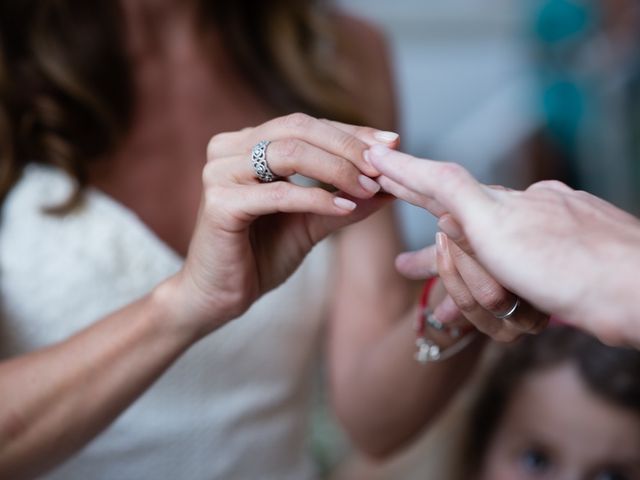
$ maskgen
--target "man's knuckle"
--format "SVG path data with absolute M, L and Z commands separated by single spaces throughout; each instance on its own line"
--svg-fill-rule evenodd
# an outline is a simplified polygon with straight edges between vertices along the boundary
M 569 188 L 566 184 L 558 180 L 544 180 L 535 183 L 529 188 L 559 188 L 557 189 Z
M 477 304 L 475 300 L 471 297 L 467 295 L 459 295 L 455 300 L 456 304 L 461 311 L 465 313 L 471 313 L 475 311 Z
M 502 292 L 495 288 L 488 287 L 490 288 L 484 288 L 479 295 L 480 299 L 480 303 L 488 310 L 492 312 L 502 313 L 507 310 L 510 306 L 506 295 Z
M 462 166 L 458 164 L 450 162 L 445 162 L 440 165 L 439 171 L 439 175 L 443 183 L 451 185 L 456 185 L 464 182 L 469 176 L 469 174 L 466 169 Z
M 461 261 L 465 259 L 468 255 L 460 248 L 450 249 L 450 254 L 454 261 Z

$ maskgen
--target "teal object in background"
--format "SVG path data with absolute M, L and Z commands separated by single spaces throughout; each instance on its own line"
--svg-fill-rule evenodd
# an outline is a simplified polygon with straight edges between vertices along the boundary
M 528 4 L 532 7 L 533 56 L 538 86 L 536 102 L 545 136 L 562 156 L 563 164 L 557 169 L 567 175 L 563 179 L 577 188 L 584 189 L 609 200 L 628 210 L 640 211 L 640 146 L 639 107 L 640 64 L 638 49 L 634 47 L 632 37 L 640 24 L 640 6 L 633 1 L 610 4 L 594 0 L 533 0 Z
M 539 92 L 538 104 L 546 135 L 556 148 L 563 153 L 566 163 L 562 168 L 568 176 L 564 180 L 576 186 L 583 186 L 583 180 L 579 163 L 580 139 L 585 122 L 585 118 L 594 112 L 589 112 L 589 93 L 580 72 L 576 67 L 583 47 L 597 28 L 597 12 L 592 2 L 572 0 L 537 0 L 534 12 L 535 58 L 537 69 Z
M 580 2 L 565 0 L 552 0 L 544 3 L 538 14 L 534 27 L 536 35 L 542 42 L 553 44 L 570 40 L 581 39 L 592 26 L 593 16 L 593 6 Z
M 577 83 L 567 79 L 558 78 L 554 81 L 547 81 L 542 92 L 542 107 L 545 115 L 550 137 L 567 155 L 574 156 L 578 154 L 577 145 L 579 138 L 579 132 L 588 102 L 586 93 Z

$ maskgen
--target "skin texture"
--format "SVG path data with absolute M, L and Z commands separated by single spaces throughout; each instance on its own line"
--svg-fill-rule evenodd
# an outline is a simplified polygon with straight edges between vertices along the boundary
M 536 372 L 525 377 L 513 395 L 488 449 L 483 470 L 478 477 L 479 480 L 522 480 L 543 479 L 566 480 L 640 480 L 640 419 L 635 412 L 618 407 L 592 393 L 583 382 L 575 367 L 570 362 Z
M 419 159 L 381 147 L 373 147 L 369 155 L 370 161 L 382 173 L 379 182 L 385 190 L 403 199 L 427 209 L 441 218 L 440 225 L 451 238 L 469 246 L 468 252 L 502 286 L 527 300 L 539 310 L 557 315 L 565 321 L 588 331 L 608 344 L 640 346 L 640 328 L 637 317 L 638 300 L 635 283 L 636 273 L 640 267 L 640 221 L 610 204 L 585 192 L 575 191 L 560 182 L 551 181 L 534 184 L 525 191 L 490 188 L 480 184 L 460 165 Z M 406 270 L 420 269 L 421 254 L 404 257 Z

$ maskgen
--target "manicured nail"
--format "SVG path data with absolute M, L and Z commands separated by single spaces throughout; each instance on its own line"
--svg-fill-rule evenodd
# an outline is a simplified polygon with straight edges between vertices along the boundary
M 370 157 L 370 153 L 369 150 L 365 150 L 363 153 L 363 157 L 365 161 L 368 165 L 372 166 Z
M 399 137 L 398 133 L 387 131 L 379 131 L 374 134 L 374 138 L 379 141 L 385 143 L 392 143 L 396 141 Z
M 377 182 L 372 179 L 368 177 L 363 175 L 359 175 L 358 180 L 363 189 L 370 193 L 376 194 L 382 188 Z
M 377 145 L 372 146 L 369 150 L 371 156 L 382 157 L 386 155 L 392 151 L 389 148 L 382 145 L 377 144 Z
M 356 203 L 350 200 L 340 197 L 335 197 L 333 200 L 334 204 L 339 208 L 344 209 L 342 210 L 353 211 L 357 207 Z
M 440 232 L 439 231 L 436 235 L 436 243 L 438 252 L 442 255 L 447 256 L 448 254 L 448 248 L 447 237 L 444 233 Z

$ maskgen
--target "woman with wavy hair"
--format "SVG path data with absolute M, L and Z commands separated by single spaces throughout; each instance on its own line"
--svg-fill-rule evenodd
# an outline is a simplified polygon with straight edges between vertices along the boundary
M 387 198 L 378 194 L 377 172 L 365 159 L 367 148 L 376 143 L 396 146 L 393 94 L 383 42 L 373 29 L 316 1 L 161 1 L 5 0 L 0 3 L 0 195 L 3 200 L 0 233 L 1 304 L 0 327 L 0 478 L 102 479 L 312 478 L 314 474 L 305 439 L 312 364 L 323 338 L 333 406 L 355 445 L 374 456 L 389 454 L 417 434 L 471 369 L 480 341 L 445 363 L 418 364 L 413 360 L 415 299 L 412 287 L 393 270 L 393 257 L 400 247 Z M 313 179 L 311 186 L 279 181 L 296 173 Z M 386 130 L 350 126 L 366 123 Z

